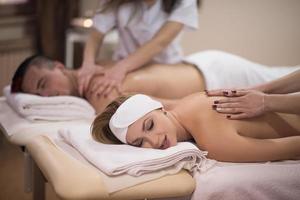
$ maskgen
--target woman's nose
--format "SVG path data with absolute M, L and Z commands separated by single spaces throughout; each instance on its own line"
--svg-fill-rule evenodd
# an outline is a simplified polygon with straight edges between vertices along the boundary
M 145 148 L 152 148 L 156 149 L 160 148 L 159 139 L 159 135 L 157 134 L 150 134 L 146 136 L 145 136 L 144 140 Z

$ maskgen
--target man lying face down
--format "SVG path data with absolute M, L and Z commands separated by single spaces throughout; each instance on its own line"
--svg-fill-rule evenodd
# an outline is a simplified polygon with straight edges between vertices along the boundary
M 177 99 L 199 91 L 221 88 L 235 88 L 239 87 L 243 88 L 269 81 L 289 73 L 297 69 L 297 67 L 267 67 L 247 60 L 238 56 L 218 51 L 205 51 L 190 55 L 184 59 L 184 62 L 175 65 L 157 64 L 152 64 L 132 72 L 127 75 L 122 84 L 122 93 L 140 93 L 155 97 L 162 99 Z M 44 96 L 68 95 L 79 96 L 78 87 L 78 71 L 71 69 L 67 69 L 62 63 L 50 59 L 44 56 L 31 56 L 23 61 L 15 72 L 12 82 L 12 92 L 22 92 Z M 97 113 L 101 113 L 109 103 L 120 95 L 119 91 L 115 89 L 106 96 L 97 94 L 97 87 L 103 87 L 98 85 L 99 79 L 103 79 L 103 75 L 100 73 L 94 75 L 82 97 L 86 99 L 95 109 Z M 110 67 L 112 63 L 105 66 Z M 162 103 L 168 102 L 166 100 Z
M 198 91 L 203 91 L 204 87 L 204 81 L 196 68 L 192 65 L 187 64 L 169 65 L 164 65 L 154 64 L 128 74 L 123 83 L 122 90 L 125 93 L 137 92 L 146 94 L 157 97 L 170 99 L 179 98 Z M 79 96 L 78 87 L 78 72 L 73 69 L 67 69 L 62 63 L 50 59 L 44 56 L 36 55 L 24 60 L 17 69 L 12 79 L 11 92 L 21 92 L 45 96 L 53 96 L 64 95 Z M 89 101 L 99 114 L 106 106 L 107 104 L 120 95 L 120 93 L 115 89 L 107 96 L 99 95 L 92 91 L 93 83 L 98 79 L 102 79 L 102 74 L 94 76 L 88 88 L 84 93 L 82 97 Z

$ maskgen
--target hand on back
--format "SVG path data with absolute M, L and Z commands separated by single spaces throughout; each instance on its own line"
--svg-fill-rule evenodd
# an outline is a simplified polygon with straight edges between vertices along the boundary
M 265 103 L 264 101 L 265 97 L 265 93 L 255 90 L 238 89 L 240 90 L 231 89 L 233 90 L 219 90 L 207 91 L 207 96 L 222 96 L 226 97 L 215 100 L 212 106 L 216 111 L 220 113 L 227 114 L 227 118 L 232 119 L 238 119 L 249 118 L 261 115 L 265 112 Z

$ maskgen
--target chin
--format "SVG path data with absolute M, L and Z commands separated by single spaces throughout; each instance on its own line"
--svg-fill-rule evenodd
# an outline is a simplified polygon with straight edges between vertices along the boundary
M 175 146 L 176 146 L 178 142 L 176 141 L 178 140 L 174 140 L 170 142 L 170 147 Z

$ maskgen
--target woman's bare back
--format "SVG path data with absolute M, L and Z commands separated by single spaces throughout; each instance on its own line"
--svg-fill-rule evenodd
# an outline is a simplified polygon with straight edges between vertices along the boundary
M 175 109 L 175 112 L 179 113 L 179 118 L 185 128 L 191 133 L 200 149 L 207 150 L 209 151 L 209 155 L 219 160 L 240 162 L 249 161 L 249 162 L 254 161 L 275 160 L 278 158 L 287 159 L 288 155 L 286 154 L 278 156 L 270 156 L 272 152 L 264 152 L 273 150 L 272 142 L 277 142 L 278 139 L 289 136 L 298 136 L 300 141 L 300 116 L 287 114 L 270 113 L 258 118 L 243 120 L 231 120 L 226 118 L 226 115 L 218 113 L 212 109 L 213 102 L 216 98 L 206 97 L 204 94 L 198 93 L 189 96 L 180 101 Z M 268 143 L 267 145 L 263 143 Z M 260 150 L 262 154 L 260 155 Z

